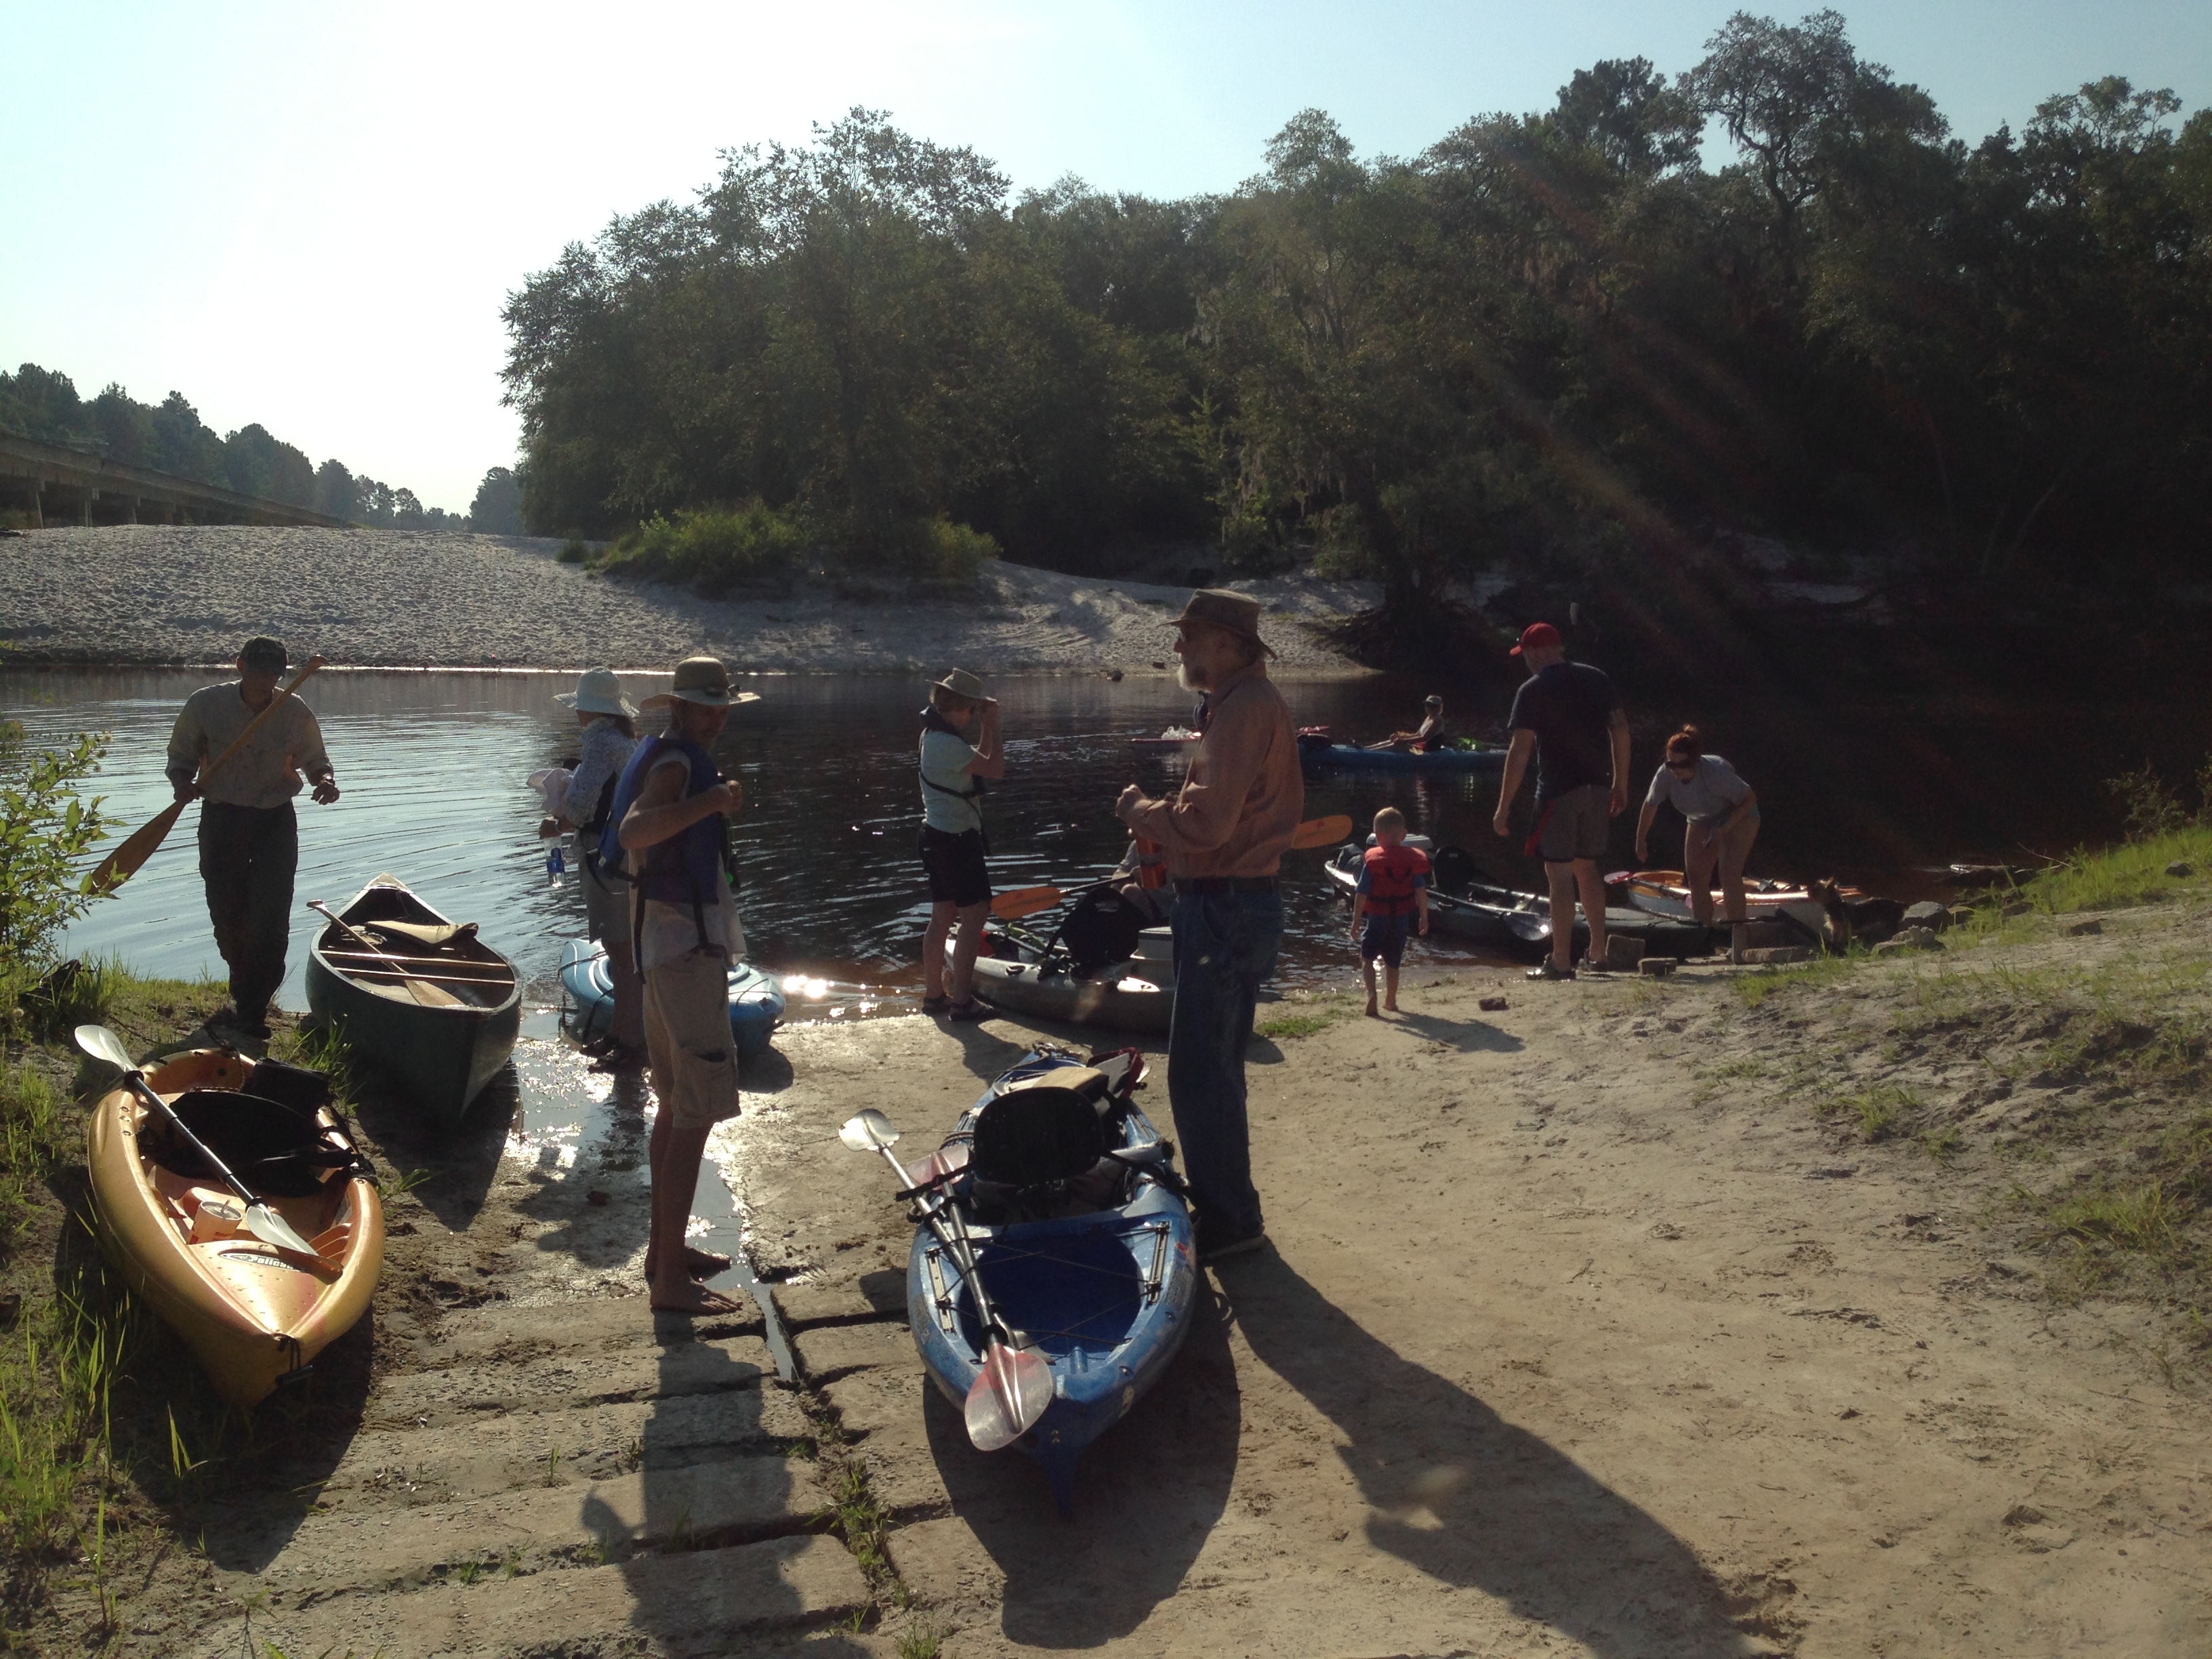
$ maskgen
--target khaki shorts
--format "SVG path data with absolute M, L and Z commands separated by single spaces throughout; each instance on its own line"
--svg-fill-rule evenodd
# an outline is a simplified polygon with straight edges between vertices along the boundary
M 1531 837 L 1534 850 L 1546 863 L 1563 863 L 1601 858 L 1607 851 L 1610 831 L 1610 788 L 1601 785 L 1586 785 L 1571 789 L 1540 806 L 1537 830 Z
M 661 1106 L 678 1128 L 706 1129 L 739 1113 L 738 1080 L 735 1042 L 730 1023 L 726 965 L 720 954 L 695 951 L 650 969 L 646 975 L 645 1027 L 653 1085 Z

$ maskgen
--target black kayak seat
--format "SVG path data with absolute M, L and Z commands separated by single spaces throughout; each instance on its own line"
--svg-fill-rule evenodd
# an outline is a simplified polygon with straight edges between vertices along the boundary
M 1011 1085 L 988 1100 L 977 1115 L 972 1131 L 971 1169 L 977 1180 L 1020 1189 L 1073 1180 L 1091 1172 L 1109 1149 L 1106 1122 L 1113 1105 L 1109 1079 L 1094 1068 L 1067 1066 Z
M 313 1115 L 273 1100 L 240 1091 L 204 1089 L 189 1091 L 170 1103 L 195 1136 L 252 1190 L 271 1196 L 301 1196 L 318 1192 L 333 1170 L 352 1168 L 357 1154 L 331 1139 L 329 1129 Z M 162 1168 L 190 1180 L 212 1182 L 220 1177 L 165 1118 L 149 1115 L 140 1133 L 147 1151 Z

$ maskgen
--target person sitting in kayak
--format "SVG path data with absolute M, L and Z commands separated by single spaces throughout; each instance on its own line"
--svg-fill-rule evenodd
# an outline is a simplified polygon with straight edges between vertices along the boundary
M 981 804 L 986 783 L 1004 778 L 1005 763 L 997 702 L 983 695 L 981 679 L 974 673 L 955 668 L 931 688 L 920 740 L 920 772 L 926 820 L 918 843 L 933 903 L 923 945 L 924 1012 L 963 1021 L 980 1020 L 987 1012 L 973 995 L 973 969 L 991 898 Z M 960 924 L 948 981 L 945 959 L 946 940 L 956 918 Z M 965 734 L 980 719 L 980 730 L 972 746 Z
M 1396 1013 L 1400 973 L 1405 946 L 1418 919 L 1418 931 L 1425 937 L 1429 930 L 1430 859 L 1421 849 L 1406 845 L 1407 823 L 1400 809 L 1387 806 L 1377 812 L 1373 822 L 1375 844 L 1365 849 L 1352 905 L 1350 934 L 1358 943 L 1368 1018 L 1378 1018 L 1375 964 L 1378 957 L 1385 966 L 1384 1010 Z
M 1172 894 L 1166 878 L 1164 852 L 1158 844 L 1133 835 L 1122 858 L 1109 879 L 1119 884 L 1118 894 L 1135 908 L 1146 927 L 1164 925 L 1168 921 Z
M 602 859 L 624 861 L 631 883 L 632 939 L 645 980 L 645 1030 L 653 1085 L 659 1103 L 650 1140 L 650 1220 L 645 1265 L 653 1310 L 698 1314 L 736 1312 L 737 1303 L 693 1281 L 727 1268 L 729 1259 L 690 1248 L 685 1239 L 707 1139 L 715 1124 L 739 1113 L 737 1060 L 727 996 L 727 969 L 744 955 L 725 838 L 727 821 L 744 804 L 740 784 L 720 777 L 711 751 L 732 705 L 757 700 L 757 694 L 732 691 L 725 665 L 713 658 L 691 658 L 677 665 L 671 693 L 647 699 L 642 707 L 668 710 L 668 732 L 639 744 L 617 783 L 601 849 Z
M 1418 728 L 1410 732 L 1397 732 L 1371 748 L 1416 753 L 1426 753 L 1446 745 L 1448 738 L 1443 722 L 1443 702 L 1439 695 L 1431 694 L 1425 699 L 1424 720 Z
M 1662 764 L 1655 772 L 1637 826 L 1636 849 L 1639 866 L 1648 863 L 1650 832 L 1662 802 L 1673 805 L 1686 821 L 1683 860 L 1684 878 L 1695 919 L 1701 927 L 1714 923 L 1712 884 L 1717 865 L 1725 921 L 1733 925 L 1747 918 L 1744 868 L 1761 822 L 1756 793 L 1723 757 L 1705 752 L 1702 734 L 1695 726 L 1686 726 L 1668 740 Z

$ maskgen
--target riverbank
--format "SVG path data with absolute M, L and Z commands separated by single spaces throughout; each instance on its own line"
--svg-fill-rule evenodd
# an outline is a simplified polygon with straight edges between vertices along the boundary
M 789 595 L 713 601 L 679 588 L 601 576 L 560 562 L 558 540 L 350 529 L 131 526 L 44 530 L 0 541 L 0 643 L 21 664 L 199 665 L 228 663 L 241 639 L 260 632 L 283 637 L 296 659 L 313 651 L 340 665 L 466 667 L 654 667 L 704 651 L 752 672 L 939 672 L 956 664 L 981 672 L 1151 672 L 1170 664 L 1171 623 L 1188 588 L 1080 578 L 1006 563 L 987 564 L 972 589 L 951 592 L 883 579 L 797 585 Z M 1261 599 L 1283 669 L 1305 675 L 1363 672 L 1307 629 L 1376 602 L 1370 584 L 1273 580 L 1233 584 Z
M 1168 1379 L 1088 1458 L 1068 1523 L 1032 1467 L 973 1453 L 922 1381 L 902 1320 L 906 1230 L 880 1170 L 835 1139 L 856 1103 L 878 1105 L 925 1147 L 1036 1034 L 1006 1019 L 952 1028 L 917 1018 L 792 1027 L 745 1073 L 745 1115 L 715 1142 L 796 1351 L 787 1388 L 762 1322 L 657 1326 L 635 1291 L 643 1220 L 642 1118 L 550 1042 L 524 1044 L 522 1091 L 435 1144 L 362 1087 L 357 1114 L 386 1180 L 394 1242 L 375 1310 L 301 1396 L 228 1428 L 166 1334 L 141 1328 L 124 1364 L 101 1566 L 89 1487 L 76 1515 L 83 1547 L 52 1568 L 36 1628 L 51 1648 L 81 1641 L 112 1594 L 120 1651 L 214 1655 L 249 1635 L 290 1652 L 752 1651 L 981 1656 L 1080 1646 L 1116 1652 L 1696 1654 L 2202 1652 L 2212 1622 L 2198 1586 L 2208 1571 L 2203 1163 L 2212 836 L 2197 830 L 2036 884 L 2016 915 L 1990 910 L 1931 951 L 1764 971 L 1692 966 L 1669 980 L 1532 985 L 1509 970 L 1408 969 L 1402 1018 L 1368 1022 L 1343 992 L 1301 993 L 1267 1010 L 1251 1057 L 1255 1157 L 1273 1247 L 1211 1273 L 1215 1296 Z M 53 1249 L 84 1252 L 64 1217 L 82 1188 L 64 1158 L 41 1188 Z M 7 1262 L 8 1286 L 50 1301 L 56 1265 L 27 1246 Z M 180 1032 L 198 1006 L 173 1002 L 167 1023 L 132 1012 L 134 1043 Z

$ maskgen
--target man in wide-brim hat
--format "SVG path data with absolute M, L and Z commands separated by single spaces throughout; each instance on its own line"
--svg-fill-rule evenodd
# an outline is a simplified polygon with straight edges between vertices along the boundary
M 918 762 L 925 819 L 917 846 L 927 881 L 932 909 L 923 938 L 924 1012 L 960 1021 L 980 1020 L 988 1012 L 973 994 L 973 969 L 988 916 L 991 894 L 981 804 L 987 785 L 1006 775 L 998 702 L 986 696 L 981 676 L 955 668 L 932 685 L 920 735 Z
M 210 1020 L 210 1026 L 264 1042 L 270 1036 L 267 1007 L 284 979 L 298 851 L 297 820 L 293 803 L 306 781 L 317 804 L 333 804 L 340 798 L 318 721 L 306 703 L 295 695 L 258 726 L 238 754 L 201 787 L 198 775 L 204 762 L 223 752 L 271 704 L 288 662 L 286 647 L 275 638 L 258 636 L 245 642 L 235 662 L 239 679 L 202 688 L 189 696 L 175 723 L 168 746 L 166 772 L 179 802 L 204 796 L 199 825 L 199 866 L 217 946 L 229 970 L 231 1008 Z
M 632 935 L 645 985 L 645 1034 L 658 1110 L 650 1142 L 651 1207 L 646 1262 L 652 1308 L 663 1312 L 724 1313 L 737 1310 L 731 1298 L 693 1281 L 694 1271 L 728 1263 L 692 1255 L 685 1237 L 707 1139 L 716 1123 L 738 1114 L 738 1064 L 727 1000 L 727 969 L 744 954 L 726 833 L 728 818 L 744 805 L 740 784 L 721 778 L 711 752 L 732 707 L 759 699 L 733 688 L 722 662 L 698 656 L 678 665 L 669 692 L 644 699 L 641 708 L 667 710 L 668 732 L 641 744 L 623 771 L 610 810 L 616 842 L 625 855 L 631 883 Z
M 1243 1053 L 1253 1028 L 1256 990 L 1273 970 L 1283 926 L 1277 872 L 1304 811 L 1303 781 L 1293 723 L 1285 702 L 1267 676 L 1258 601 L 1232 590 L 1195 591 L 1176 623 L 1180 684 L 1206 695 L 1198 720 L 1201 736 L 1175 799 L 1151 799 L 1132 783 L 1116 801 L 1115 813 L 1138 836 L 1161 844 L 1176 896 L 1171 915 L 1176 985 L 1170 1045 L 1169 1090 L 1176 1132 L 1195 1203 L 1200 1259 L 1214 1260 L 1256 1249 L 1265 1243 L 1262 1207 L 1251 1176 Z

